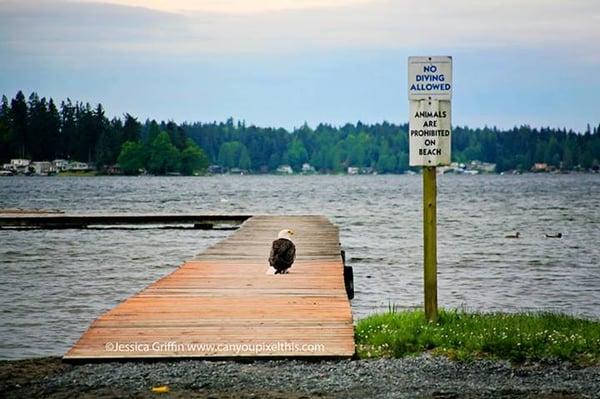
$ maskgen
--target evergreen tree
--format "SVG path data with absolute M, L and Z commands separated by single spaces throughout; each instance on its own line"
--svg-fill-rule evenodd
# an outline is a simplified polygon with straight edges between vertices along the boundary
M 47 119 L 45 125 L 47 130 L 47 134 L 46 136 L 48 141 L 46 149 L 45 158 L 49 160 L 56 159 L 60 151 L 59 148 L 60 143 L 61 127 L 61 120 L 59 112 L 53 99 L 50 99 L 48 103 Z
M 98 104 L 92 114 L 91 125 L 91 131 L 89 132 L 88 155 L 89 153 L 88 161 L 90 162 L 95 161 L 96 147 L 99 139 L 108 128 L 109 122 L 105 115 L 105 112 L 101 104 Z
M 95 157 L 98 169 L 103 171 L 104 167 L 112 165 L 116 163 L 122 146 L 122 139 L 124 128 L 120 119 L 114 118 L 106 129 L 103 130 L 96 146 L 96 155 Z M 129 140 L 129 142 L 137 142 L 140 140 Z
M 11 109 L 7 97 L 3 94 L 0 106 L 0 162 L 5 163 L 9 161 L 12 154 L 14 153 L 13 148 L 15 141 L 13 134 L 11 120 Z
M 13 136 L 16 140 L 18 152 L 12 156 L 23 158 L 29 155 L 29 149 L 26 147 L 29 140 L 28 135 L 28 125 L 27 120 L 28 114 L 27 109 L 27 105 L 24 94 L 20 90 L 11 102 L 11 129 L 13 133 Z
M 27 146 L 30 150 L 30 155 L 33 160 L 43 160 L 50 161 L 55 158 L 59 138 L 60 120 L 56 107 L 52 98 L 49 102 L 43 97 L 40 99 L 36 93 L 32 93 L 29 99 L 28 116 L 28 139 L 29 143 Z
M 75 108 L 75 112 L 76 130 L 71 142 L 73 148 L 71 155 L 74 160 L 90 162 L 92 159 L 92 154 L 96 143 L 92 143 L 92 136 L 95 129 L 94 115 L 89 102 L 84 105 L 80 103 L 76 103 Z
M 42 160 L 43 154 L 43 146 L 46 141 L 44 135 L 45 128 L 44 124 L 46 109 L 45 99 L 41 102 L 37 93 L 33 92 L 29 97 L 27 112 L 27 138 L 25 145 L 28 150 L 28 156 L 29 156 L 36 160 Z
M 145 142 L 150 143 L 151 143 L 160 135 L 161 131 L 160 127 L 156 121 L 152 119 L 152 121 L 146 124 L 148 128 L 145 130 L 147 130 L 147 134 L 145 138 Z
M 140 122 L 135 118 L 128 113 L 124 114 L 124 121 L 122 129 L 122 139 L 125 141 L 139 141 L 141 138 L 141 134 L 142 126 Z
M 77 123 L 75 115 L 75 108 L 70 99 L 61 103 L 60 117 L 61 121 L 60 135 L 58 147 L 58 157 L 64 159 L 71 159 L 74 155 L 78 132 L 77 127 Z
M 161 128 L 169 134 L 170 141 L 177 149 L 181 150 L 185 148 L 186 144 L 186 137 L 183 128 L 179 126 L 175 123 L 170 120 L 166 125 Z

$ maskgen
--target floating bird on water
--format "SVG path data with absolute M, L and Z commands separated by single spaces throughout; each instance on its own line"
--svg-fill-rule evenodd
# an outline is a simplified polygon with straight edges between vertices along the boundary
M 548 238 L 562 238 L 562 233 L 558 232 L 560 233 L 554 234 L 545 234 L 545 237 Z
M 517 232 L 514 234 L 510 234 L 505 236 L 505 238 L 519 238 L 520 234 L 521 233 Z
M 268 274 L 286 274 L 294 262 L 296 255 L 296 249 L 294 244 L 290 238 L 295 234 L 293 230 L 285 229 L 278 232 L 278 238 L 273 242 L 269 258 L 269 262 L 270 266 Z

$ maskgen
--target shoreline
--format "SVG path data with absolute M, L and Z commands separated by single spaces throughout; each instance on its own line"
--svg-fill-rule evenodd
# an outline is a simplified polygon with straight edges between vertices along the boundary
M 158 397 L 151 391 L 153 387 L 168 386 L 169 394 L 164 397 L 180 398 L 200 395 L 215 398 L 276 398 L 345 397 L 349 398 L 382 397 L 396 398 L 431 397 L 453 398 L 466 396 L 472 398 L 502 397 L 545 398 L 595 397 L 600 391 L 600 365 L 579 367 L 569 362 L 539 362 L 517 365 L 504 361 L 480 360 L 461 362 L 426 353 L 397 359 L 349 360 L 249 360 L 245 361 L 187 360 L 106 362 L 77 364 L 69 364 L 56 357 L 0 361 L 0 389 L 6 398 L 32 397 L 59 398 L 75 396 L 107 398 L 120 397 Z
M 310 176 L 421 176 L 420 171 L 409 170 L 402 173 L 354 173 L 340 172 L 320 173 L 322 172 L 308 173 L 297 172 L 291 173 L 287 173 L 247 171 L 242 173 L 204 173 L 188 175 L 178 174 L 166 174 L 162 175 L 146 174 L 137 174 L 132 175 L 124 174 L 107 174 L 94 171 L 82 173 L 80 172 L 63 172 L 55 174 L 44 175 L 36 174 L 24 175 L 26 174 L 0 175 L 0 177 L 20 177 L 24 178 L 37 177 L 189 177 L 208 177 L 231 176 L 262 176 L 285 177 Z M 598 171 L 586 170 L 559 170 L 539 172 L 533 171 L 523 171 L 507 170 L 509 171 L 495 172 L 463 173 L 451 172 L 438 173 L 441 175 L 462 176 L 511 176 L 556 175 L 596 175 L 600 174 Z

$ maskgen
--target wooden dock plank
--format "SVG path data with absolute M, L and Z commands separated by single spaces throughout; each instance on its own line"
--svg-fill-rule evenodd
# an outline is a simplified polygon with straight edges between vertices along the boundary
M 354 333 L 350 306 L 345 290 L 338 229 L 326 217 L 305 215 L 301 216 L 254 216 L 245 221 L 240 229 L 228 238 L 214 245 L 170 274 L 162 278 L 98 318 L 63 358 L 68 360 L 85 359 L 197 357 L 223 357 L 324 356 L 347 357 L 354 355 Z M 289 274 L 275 276 L 266 274 L 271 243 L 282 228 L 292 228 L 296 233 L 294 239 L 297 249 L 297 258 Z

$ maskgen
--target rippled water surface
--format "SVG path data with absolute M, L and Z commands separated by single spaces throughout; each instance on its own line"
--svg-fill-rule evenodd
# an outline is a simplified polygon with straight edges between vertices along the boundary
M 0 178 L 0 208 L 53 208 L 77 213 L 158 212 L 245 214 L 292 214 L 307 213 L 324 214 L 339 225 L 348 263 L 354 267 L 356 296 L 351 305 L 356 319 L 393 304 L 400 308 L 422 305 L 421 176 L 216 176 L 212 177 L 98 177 Z M 438 180 L 438 217 L 439 305 L 484 310 L 551 310 L 600 318 L 600 175 L 549 175 L 495 176 L 441 176 Z M 74 230 L 0 231 L 0 298 L 2 317 L 0 324 L 0 359 L 63 354 L 96 317 L 230 233 L 225 231 L 147 230 Z M 563 239 L 545 239 L 545 233 L 563 233 Z M 518 230 L 523 238 L 516 240 L 503 237 Z

